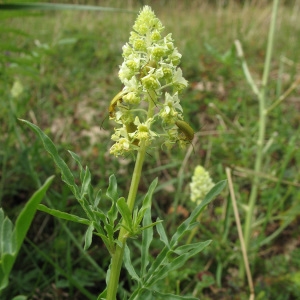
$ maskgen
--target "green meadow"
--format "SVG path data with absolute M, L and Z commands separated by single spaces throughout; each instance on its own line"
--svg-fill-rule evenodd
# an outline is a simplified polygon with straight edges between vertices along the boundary
M 92 185 L 105 193 L 111 173 L 116 175 L 119 194 L 126 198 L 134 166 L 134 156 L 115 157 L 108 152 L 113 143 L 111 139 L 116 124 L 109 117 L 110 101 L 124 88 L 118 77 L 119 66 L 123 63 L 122 47 L 129 39 L 129 35 L 138 13 L 144 5 L 149 5 L 165 27 L 164 34 L 172 33 L 174 44 L 182 55 L 180 67 L 189 85 L 180 95 L 184 118 L 194 131 L 194 140 L 183 149 L 177 143 L 170 151 L 158 144 L 147 151 L 136 199 L 138 205 L 154 179 L 159 178 L 152 202 L 152 222 L 160 219 L 167 234 L 172 235 L 183 221 L 189 217 L 196 204 L 191 201 L 190 184 L 196 165 L 201 165 L 208 171 L 214 183 L 227 180 L 226 188 L 199 214 L 197 230 L 191 230 L 181 241 L 182 245 L 212 240 L 211 244 L 156 284 L 158 291 L 205 300 L 227 299 L 268 299 L 284 300 L 300 298 L 300 100 L 300 0 L 280 1 L 274 18 L 273 1 L 222 1 L 138 0 L 69 1 L 73 5 L 88 5 L 87 9 L 1 9 L 0 48 L 0 206 L 14 224 L 28 200 L 51 175 L 56 175 L 41 203 L 51 208 L 84 218 L 84 212 L 68 187 L 62 182 L 60 173 L 35 133 L 17 119 L 23 119 L 39 126 L 56 144 L 58 152 L 75 175 L 79 178 L 80 169 L 66 150 L 72 151 L 80 157 L 83 166 L 88 166 L 92 174 Z M 0 298 L 9 300 L 21 294 L 30 299 L 95 299 L 105 288 L 110 256 L 99 236 L 94 236 L 91 246 L 84 251 L 85 225 L 54 217 L 38 208 L 9 275 L 9 281 Z M 122 267 L 119 285 L 119 299 L 128 299 L 137 285 L 126 269 Z M 140 264 L 141 237 L 128 240 L 133 267 Z M 154 229 L 154 238 L 149 251 L 154 259 L 162 247 L 162 237 Z M 5 227 L 0 224 L 0 241 L 5 235 Z M 108 209 L 109 202 L 105 197 L 101 205 Z M 113 10 L 94 10 L 100 6 Z M 2 240 L 0 244 L 2 253 L 5 246 Z

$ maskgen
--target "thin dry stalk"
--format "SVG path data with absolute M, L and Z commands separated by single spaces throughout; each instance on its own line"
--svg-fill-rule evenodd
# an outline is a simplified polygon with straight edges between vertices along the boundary
M 240 240 L 242 253 L 245 267 L 249 286 L 250 294 L 249 300 L 254 300 L 255 298 L 254 287 L 251 273 L 249 265 L 249 261 L 248 259 L 247 252 L 243 235 L 242 230 L 240 219 L 237 206 L 234 190 L 231 175 L 231 170 L 230 168 L 226 168 L 226 174 L 227 176 L 229 189 L 233 206 L 236 223 L 238 231 L 239 238 Z

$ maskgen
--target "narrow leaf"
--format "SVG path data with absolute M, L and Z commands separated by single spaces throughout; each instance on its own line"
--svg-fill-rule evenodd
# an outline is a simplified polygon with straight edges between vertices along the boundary
M 120 213 L 121 214 L 126 226 L 131 230 L 133 229 L 132 215 L 128 206 L 126 202 L 124 197 L 121 197 L 117 202 L 117 207 Z
M 17 251 L 19 251 L 25 237 L 33 219 L 38 206 L 40 202 L 41 202 L 45 195 L 54 178 L 54 176 L 50 176 L 45 182 L 33 195 L 26 204 L 16 220 L 14 234 L 16 235 L 17 245 Z
M 158 291 L 154 290 L 152 290 L 152 294 L 155 299 L 172 300 L 199 300 L 199 298 L 191 297 L 193 296 L 183 296 L 177 295 L 166 293 L 162 293 Z M 162 298 L 157 298 L 160 297 Z
M 92 239 L 94 228 L 93 224 L 91 223 L 88 228 L 85 235 L 85 239 L 84 250 L 86 251 L 90 246 L 92 242 Z
M 93 203 L 92 204 L 92 205 L 94 209 L 97 208 L 100 202 L 102 194 L 102 190 L 100 189 L 97 193 Z
M 195 243 L 181 246 L 177 247 L 174 251 L 176 254 L 181 255 L 188 252 L 192 251 L 193 254 L 195 250 L 196 252 L 197 250 L 197 254 L 198 253 L 204 249 L 206 247 L 213 241 L 209 240 L 208 241 Z
M 158 223 L 156 226 L 157 231 L 160 237 L 160 239 L 165 245 L 166 246 L 169 248 L 170 247 L 168 239 L 166 233 L 162 224 L 163 223 Z M 159 222 L 159 217 L 158 220 Z
M 146 286 L 149 287 L 150 287 L 155 283 L 160 280 L 161 280 L 167 276 L 169 272 L 171 272 L 183 266 L 188 259 L 189 257 L 188 253 L 187 253 L 177 257 L 170 262 L 169 262 L 161 267 L 154 273 L 153 273 L 151 278 L 147 281 Z
M 83 169 L 80 159 L 80 157 L 75 153 L 69 150 L 68 151 L 72 157 L 76 162 L 79 167 L 80 171 L 84 170 Z
M 79 168 L 80 172 L 80 178 L 81 182 L 83 182 L 85 175 L 85 170 L 84 170 L 82 165 L 81 162 L 80 157 L 75 153 L 69 150 L 68 149 L 69 154 L 70 154 L 77 164 Z
M 142 231 L 142 237 L 141 256 L 141 277 L 143 277 L 146 272 L 146 269 L 149 263 L 149 251 L 150 245 L 153 239 L 153 227 L 150 227 Z M 143 220 L 143 226 L 147 226 L 151 224 L 151 209 L 148 209 L 145 214 Z
M 12 250 L 14 250 L 14 255 L 6 254 L 1 257 L 2 261 L 3 269 L 5 276 L 2 278 L 0 278 L 0 290 L 6 287 L 8 283 L 8 277 L 15 261 L 15 260 L 23 242 L 29 228 L 31 224 L 39 203 L 40 203 L 53 180 L 55 176 L 51 176 L 45 181 L 44 185 L 39 188 L 33 195 L 26 204 L 19 215 L 16 221 L 14 231 L 10 234 L 11 244 Z M 2 246 L 3 249 L 3 243 Z
M 117 201 L 119 197 L 118 196 L 117 187 L 117 183 L 115 175 L 111 175 L 109 178 L 109 186 L 107 190 L 106 195 L 114 202 L 116 202 Z
M 1 207 L 0 210 L 0 256 L 1 258 L 2 250 L 2 231 L 4 219 L 5 218 L 3 209 Z
M 223 190 L 227 182 L 228 181 L 224 180 L 216 184 L 209 192 L 205 197 L 203 201 L 196 207 L 188 218 L 180 225 L 175 233 L 172 237 L 170 244 L 172 248 L 177 245 L 180 240 L 185 233 L 189 230 L 190 230 L 190 224 L 195 222 L 197 218 L 203 209 Z
M 143 201 L 142 207 L 148 208 L 151 207 L 152 197 L 152 196 L 154 192 L 158 182 L 158 178 L 155 178 L 149 187 L 149 188 L 145 197 Z
M 91 222 L 89 220 L 79 217 L 75 215 L 63 212 L 55 209 L 51 209 L 46 206 L 42 204 L 39 204 L 37 208 L 39 210 L 47 213 L 51 215 L 65 220 L 74 222 L 82 224 L 87 225 L 89 226 Z
M 13 246 L 12 240 L 13 236 L 12 231 L 13 233 L 13 224 L 9 218 L 5 216 L 2 228 L 2 232 L 0 233 L 1 237 L 1 239 L 2 249 L 0 249 L 0 253 L 2 254 L 6 253 L 13 254 L 16 250 L 17 249 L 13 249 L 12 244 Z
M 137 274 L 132 264 L 130 256 L 130 250 L 126 243 L 124 253 L 124 264 L 130 276 L 135 280 L 139 282 L 140 281 L 140 277 Z
M 85 174 L 82 184 L 81 191 L 81 198 L 83 198 L 87 193 L 88 195 L 90 185 L 91 183 L 91 174 L 88 168 L 89 167 L 86 167 Z
M 15 297 L 11 300 L 27 300 L 28 299 L 27 296 L 21 295 L 19 295 Z
M 147 281 L 153 276 L 154 272 L 157 272 L 162 265 L 164 265 L 167 260 L 167 256 L 170 251 L 166 246 L 165 246 L 158 255 L 154 261 L 151 265 L 148 271 L 147 272 L 146 276 L 145 281 Z
M 25 120 L 19 119 L 22 122 L 26 124 L 33 130 L 38 134 L 46 150 L 52 157 L 55 163 L 60 170 L 62 175 L 62 179 L 69 187 L 77 199 L 81 198 L 80 197 L 77 185 L 75 183 L 73 175 L 65 162 L 59 155 L 56 147 L 50 138 L 37 126 Z
M 147 282 L 147 286 L 149 287 L 153 285 L 156 282 L 164 278 L 168 275 L 168 273 L 178 269 L 182 267 L 187 261 L 188 260 L 195 255 L 200 252 L 207 246 L 211 243 L 211 239 L 207 241 L 200 244 L 202 245 L 196 244 L 195 243 L 193 248 L 191 248 L 189 252 L 184 252 L 179 256 L 173 259 L 172 259 L 162 267 L 157 270 L 158 271 L 152 274 L 152 278 Z M 181 249 L 184 249 L 183 245 Z M 171 250 L 170 252 L 167 254 L 171 254 Z
M 227 183 L 227 180 L 223 180 L 223 181 L 218 182 L 208 193 L 205 197 L 203 201 L 198 205 L 192 213 L 190 217 L 193 222 L 195 222 L 198 216 L 201 212 L 214 198 L 220 194 L 225 187 Z

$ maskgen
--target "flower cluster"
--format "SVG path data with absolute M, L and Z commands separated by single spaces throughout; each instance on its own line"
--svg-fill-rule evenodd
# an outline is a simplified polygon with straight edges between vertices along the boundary
M 171 34 L 162 37 L 163 26 L 149 6 L 145 6 L 141 11 L 133 27 L 128 43 L 123 46 L 123 55 L 124 61 L 120 67 L 119 73 L 119 77 L 124 86 L 123 90 L 112 100 L 109 108 L 110 116 L 119 126 L 111 138 L 116 142 L 109 151 L 116 156 L 125 154 L 131 151 L 138 150 L 141 145 L 149 146 L 153 140 L 160 137 L 164 137 L 164 144 L 169 148 L 178 141 L 185 140 L 180 129 L 176 125 L 176 121 L 183 120 L 182 109 L 179 98 L 179 94 L 187 85 L 187 81 L 183 78 L 181 69 L 177 67 L 180 62 L 181 56 L 174 44 Z
M 198 204 L 203 200 L 206 195 L 212 188 L 215 185 L 212 180 L 209 174 L 202 166 L 199 165 L 195 167 L 194 174 L 192 177 L 192 182 L 190 183 L 191 195 L 191 201 L 196 203 L 197 204 Z

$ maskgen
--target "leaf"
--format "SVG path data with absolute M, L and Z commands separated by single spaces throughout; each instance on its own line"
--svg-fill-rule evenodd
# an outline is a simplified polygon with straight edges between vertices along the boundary
M 39 203 L 41 202 L 46 192 L 53 180 L 55 176 L 50 176 L 45 182 L 32 196 L 26 204 L 17 218 L 13 232 L 10 235 L 11 250 L 13 250 L 13 254 L 7 253 L 2 252 L 1 259 L 1 264 L 2 270 L 0 273 L 0 290 L 4 289 L 8 284 L 8 278 L 18 253 L 24 240 L 28 230 L 31 224 Z M 4 235 L 1 236 L 2 242 L 2 251 L 7 250 L 6 247 L 3 247 L 3 241 L 7 239 Z M 7 230 L 6 227 L 10 227 L 13 225 L 2 224 L 1 228 Z M 0 220 L 3 219 L 3 210 L 2 213 L 0 211 Z
M 82 166 L 80 158 L 77 154 L 69 150 L 68 149 L 69 154 L 70 154 L 77 164 L 79 168 L 80 172 L 80 178 L 81 182 L 83 182 L 85 175 L 85 171 Z M 81 192 L 81 199 L 82 197 L 82 190 Z
M 1 247 L 0 252 L 1 256 L 6 253 L 11 254 L 13 254 L 16 250 L 16 246 L 15 242 L 13 243 L 12 240 L 12 239 L 16 237 L 13 234 L 13 224 L 9 218 L 7 217 L 5 217 L 3 221 L 2 228 L 1 233 L 0 231 Z M 13 250 L 13 244 L 15 246 Z
M 200 252 L 207 246 L 211 243 L 211 239 L 207 241 L 193 244 L 193 247 L 190 247 L 189 252 L 178 251 L 182 253 L 182 254 L 172 259 L 167 263 L 165 264 L 160 268 L 158 268 L 158 272 L 152 273 L 152 276 L 148 282 L 143 284 L 149 287 L 151 286 L 156 282 L 164 278 L 171 272 L 178 269 L 184 265 L 188 259 Z M 168 254 L 170 254 L 174 251 L 169 251 Z M 181 249 L 184 249 L 183 245 Z
M 97 300 L 106 300 L 107 290 L 107 288 L 102 292 L 101 293 L 97 298 Z
M 192 213 L 190 217 L 194 223 L 201 212 L 214 198 L 220 194 L 226 185 L 227 184 L 227 180 L 223 180 L 223 181 L 218 182 L 208 193 L 205 197 L 203 201 L 198 205 Z
M 224 180 L 216 184 L 208 193 L 205 197 L 203 201 L 195 208 L 191 214 L 188 219 L 187 219 L 180 225 L 175 233 L 172 237 L 170 244 L 171 248 L 172 248 L 177 245 L 180 240 L 185 233 L 190 230 L 191 230 L 191 224 L 195 223 L 197 219 L 197 218 L 203 209 L 223 190 L 227 182 L 228 181 Z
M 154 272 L 155 272 L 164 264 L 167 259 L 167 255 L 170 250 L 165 246 L 157 256 L 156 258 L 150 267 L 146 274 L 146 276 L 145 281 L 149 280 Z
M 106 222 L 105 223 L 104 228 L 106 231 L 108 239 L 112 242 L 113 242 L 114 238 L 114 227 Z
M 75 153 L 69 150 L 68 151 L 72 157 L 76 162 L 79 167 L 80 173 L 83 169 L 82 164 L 81 165 L 80 157 Z
M 100 189 L 97 193 L 93 203 L 92 204 L 92 205 L 95 210 L 98 206 L 100 202 L 102 194 L 102 190 Z
M 158 178 L 154 179 L 150 186 L 144 199 L 143 200 L 141 209 L 139 211 L 137 221 L 138 225 L 142 220 L 146 210 L 149 208 L 151 208 L 152 202 L 152 197 L 158 182 Z
M 195 243 L 181 246 L 177 247 L 174 251 L 176 254 L 181 255 L 188 252 L 197 250 L 195 251 L 199 252 L 203 250 L 203 249 L 209 245 L 212 241 L 211 240 L 207 240 L 209 241 Z
M 1 258 L 3 244 L 2 243 L 2 236 L 3 224 L 5 216 L 4 217 L 4 212 L 2 208 L 0 208 L 0 256 Z
M 181 300 L 179 299 L 186 300 L 199 300 L 199 298 L 197 298 L 190 296 L 183 296 L 177 295 L 166 293 L 162 293 L 155 290 L 151 290 L 152 294 L 155 299 L 159 300 L 161 298 L 157 298 L 160 297 L 164 300 Z
M 137 274 L 132 264 L 130 256 L 130 250 L 126 243 L 125 245 L 124 254 L 124 264 L 130 276 L 135 280 L 139 282 L 140 282 L 140 278 Z
M 93 233 L 94 229 L 93 223 L 91 223 L 88 228 L 85 235 L 85 239 L 84 250 L 87 250 L 90 246 L 92 242 Z
M 169 242 L 165 231 L 163 226 L 162 223 L 158 223 L 156 226 L 157 231 L 160 237 L 160 239 L 165 245 L 166 246 L 169 248 L 170 248 Z M 159 218 L 158 219 L 159 221 Z
M 117 183 L 115 175 L 111 175 L 109 178 L 109 186 L 107 190 L 106 194 L 113 202 L 117 202 L 118 198 L 119 198 L 118 196 L 117 187 Z
M 82 183 L 81 192 L 81 198 L 82 198 L 87 194 L 88 194 L 90 186 L 91 186 L 91 174 L 87 166 L 85 172 L 84 176 L 85 175 Z
M 158 178 L 155 178 L 149 187 L 149 188 L 145 197 L 143 201 L 142 207 L 150 208 L 151 206 L 152 200 L 152 196 L 154 192 L 158 182 Z
M 118 211 L 116 205 L 116 204 L 118 200 L 117 183 L 116 179 L 114 175 L 111 175 L 109 179 L 109 186 L 106 192 L 106 194 L 110 199 L 112 201 L 112 205 L 110 209 L 107 214 L 109 221 L 109 222 L 113 228 L 114 227 L 115 219 L 116 221 L 118 215 Z
M 39 210 L 47 213 L 51 215 L 65 220 L 74 222 L 86 225 L 88 225 L 88 227 L 91 223 L 92 222 L 87 219 L 85 219 L 72 214 L 66 213 L 55 209 L 51 209 L 46 206 L 42 204 L 39 204 L 37 208 Z
M 16 220 L 14 234 L 16 235 L 17 245 L 17 251 L 19 251 L 25 237 L 30 226 L 38 206 L 44 197 L 46 192 L 51 184 L 54 178 L 54 176 L 50 176 L 45 182 L 33 195 L 26 204 Z
M 148 228 L 156 226 L 158 224 L 163 222 L 163 220 L 159 220 L 157 221 L 152 223 L 146 226 L 143 226 L 138 228 L 140 232 L 141 231 L 148 229 Z
M 189 258 L 190 257 L 188 253 L 187 253 L 177 257 L 170 262 L 167 263 L 159 268 L 156 272 L 152 274 L 151 278 L 145 283 L 144 284 L 145 286 L 150 287 L 155 283 L 160 280 L 161 280 L 167 276 L 169 272 L 171 272 L 183 266 L 185 263 Z
M 132 215 L 128 206 L 126 202 L 124 197 L 121 197 L 117 202 L 117 207 L 122 217 L 124 222 L 125 222 L 125 226 L 129 228 L 130 232 L 131 231 L 133 230 L 133 226 Z
M 54 144 L 50 138 L 44 133 L 42 131 L 39 127 L 25 120 L 19 119 L 22 122 L 26 124 L 33 130 L 37 133 L 41 140 L 46 150 L 52 157 L 55 163 L 60 170 L 62 175 L 62 179 L 69 187 L 77 199 L 80 199 L 80 196 L 78 187 L 75 183 L 75 181 L 73 175 L 64 160 L 60 157 Z
M 27 300 L 28 299 L 27 296 L 21 295 L 17 295 L 19 296 L 15 296 L 12 300 Z
M 142 231 L 142 237 L 141 256 L 141 270 L 140 272 L 142 278 L 146 272 L 146 269 L 149 263 L 149 251 L 150 245 L 153 239 L 153 227 L 150 227 Z M 143 220 L 143 226 L 147 226 L 151 224 L 151 209 L 149 209 L 145 212 Z

